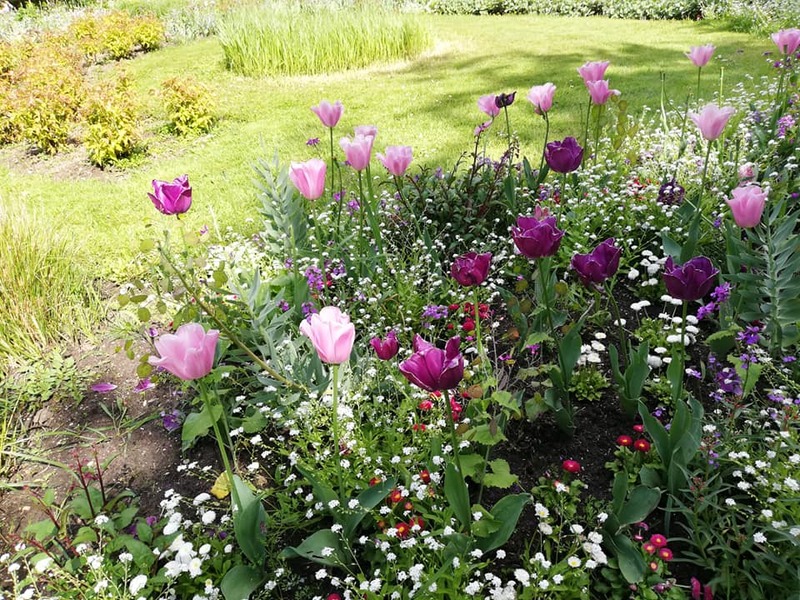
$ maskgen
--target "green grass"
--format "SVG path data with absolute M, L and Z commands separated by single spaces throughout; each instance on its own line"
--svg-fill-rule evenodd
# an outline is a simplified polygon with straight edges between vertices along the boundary
M 100 305 L 88 272 L 82 268 L 73 251 L 67 232 L 62 232 L 17 201 L 0 202 L 0 375 L 10 359 L 39 357 L 52 343 L 73 337 L 82 331 L 90 331 L 100 315 Z
M 184 222 L 189 226 L 231 226 L 243 232 L 254 231 L 257 204 L 252 165 L 258 157 L 271 157 L 277 148 L 283 160 L 307 160 L 317 152 L 304 144 L 309 137 L 325 137 L 325 132 L 310 107 L 322 99 L 342 99 L 346 110 L 335 136 L 349 135 L 356 124 L 376 124 L 379 129 L 376 152 L 391 144 L 412 145 L 416 164 L 449 165 L 473 144 L 472 130 L 485 116 L 475 107 L 478 96 L 487 93 L 518 90 L 518 100 L 510 110 L 511 125 L 519 134 L 524 155 L 537 156 L 545 129 L 524 98 L 530 86 L 552 80 L 557 86 L 556 103 L 551 113 L 551 139 L 580 134 L 580 118 L 585 108 L 586 93 L 575 69 L 587 60 L 611 60 L 607 75 L 635 114 L 643 105 L 659 106 L 660 71 L 666 74 L 668 96 L 679 102 L 694 89 L 696 70 L 682 54 L 692 45 L 715 43 L 718 57 L 704 72 L 704 95 L 710 96 L 724 65 L 726 91 L 749 73 L 757 77 L 770 70 L 761 53 L 772 48 L 772 41 L 714 29 L 709 24 L 690 22 L 650 22 L 558 17 L 428 17 L 436 41 L 434 50 L 415 61 L 329 75 L 260 79 L 245 78 L 226 71 L 219 40 L 206 39 L 148 54 L 124 63 L 148 111 L 163 119 L 155 92 L 165 78 L 189 74 L 210 86 L 221 108 L 222 121 L 206 136 L 185 141 L 161 137 L 150 142 L 151 157 L 121 174 L 85 179 L 56 178 L 45 174 L 19 174 L 0 167 L 0 205 L 13 197 L 35 206 L 80 246 L 84 262 L 103 277 L 125 277 L 136 268 L 131 262 L 142 237 L 151 237 L 165 225 L 174 226 L 176 221 L 156 213 L 146 195 L 152 178 L 170 179 L 187 172 L 194 189 L 194 206 Z M 41 171 L 56 171 L 63 158 L 45 159 Z M 503 147 L 495 132 L 491 147 Z
M 430 45 L 430 35 L 416 16 L 388 10 L 367 3 L 344 11 L 317 7 L 313 9 L 278 1 L 255 6 L 247 6 L 228 12 L 221 20 L 218 31 L 227 67 L 236 73 L 248 76 L 298 75 L 322 74 L 364 67 L 375 63 L 414 58 Z

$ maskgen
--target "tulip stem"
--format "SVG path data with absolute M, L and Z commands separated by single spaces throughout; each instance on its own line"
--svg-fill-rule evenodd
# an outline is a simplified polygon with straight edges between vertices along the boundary
M 701 75 L 702 67 L 698 67 L 698 72 L 696 90 L 696 101 L 698 106 L 699 106 L 700 98 L 700 89 Z
M 619 338 L 621 347 L 620 353 L 620 358 L 621 370 L 624 371 L 628 356 L 628 344 L 618 305 L 609 285 L 607 291 L 607 292 L 618 327 Z
M 459 454 L 459 445 L 458 443 L 454 419 L 450 396 L 448 390 L 443 390 L 445 401 L 445 410 L 450 431 L 451 439 L 451 443 L 453 447 L 453 452 L 456 466 L 462 478 L 464 477 Z
M 605 105 L 599 105 L 597 111 L 597 116 L 595 126 L 595 130 L 594 135 L 595 139 L 593 159 L 593 163 L 596 165 L 599 154 L 599 147 L 600 135 L 601 123 L 604 109 Z
M 478 287 L 477 284 L 474 288 L 474 313 L 475 329 L 478 354 L 481 366 L 481 371 L 485 373 L 484 361 L 488 362 L 488 358 L 485 353 L 482 343 L 479 304 Z
M 332 384 L 333 388 L 332 409 L 332 429 L 334 445 L 334 456 L 336 463 L 338 486 L 338 495 L 341 502 L 344 490 L 343 485 L 342 470 L 340 456 L 339 427 L 338 426 L 338 378 L 339 364 L 332 364 Z
M 180 281 L 195 300 L 197 304 L 221 330 L 225 333 L 226 337 L 244 352 L 264 371 L 272 378 L 286 386 L 307 393 L 309 389 L 303 385 L 292 381 L 281 375 L 269 366 L 264 359 L 258 356 L 244 344 L 226 324 L 215 315 L 213 309 L 199 297 L 199 295 L 181 272 L 170 259 L 162 246 L 159 250 L 162 257 L 173 270 Z
M 678 380 L 674 402 L 680 401 L 683 395 L 683 387 L 685 375 L 686 322 L 688 311 L 688 302 L 682 301 L 682 308 L 681 333 L 681 342 L 679 356 L 679 361 L 680 369 L 678 375 Z
M 591 97 L 590 95 L 587 109 L 585 125 L 584 132 L 584 137 L 583 135 L 584 141 L 583 146 L 585 149 L 588 145 L 588 141 L 589 125 L 591 114 L 591 110 L 592 104 Z M 585 152 L 582 158 L 582 164 L 586 158 Z
M 695 211 L 699 213 L 701 210 L 703 197 L 704 197 L 705 188 L 708 166 L 710 158 L 710 154 L 712 146 L 712 141 L 709 140 L 705 158 L 701 180 L 701 185 L 696 205 L 695 206 Z
M 504 105 L 503 109 L 506 123 L 509 148 L 511 151 L 512 137 L 512 133 L 510 127 L 510 123 L 508 113 L 507 106 Z
M 208 388 L 201 382 L 199 382 L 199 390 L 201 398 L 203 401 L 214 431 L 227 479 L 229 488 L 235 505 L 237 510 L 241 509 L 238 493 L 234 482 L 232 469 L 225 446 L 225 442 L 216 419 L 213 413 L 213 407 Z M 220 417 L 224 424 L 226 417 L 222 409 Z M 227 426 L 225 428 L 227 435 Z
M 539 173 L 540 175 L 544 165 L 545 157 L 545 153 L 547 146 L 549 135 L 550 124 L 549 123 L 549 118 L 546 111 L 541 114 L 545 120 L 546 128 L 542 153 L 540 161 Z
M 330 176 L 330 183 L 331 205 L 335 202 L 334 195 L 335 197 L 335 166 L 334 149 L 333 126 L 329 130 L 331 163 Z M 336 224 L 335 233 L 336 241 L 339 241 L 341 210 L 341 196 L 336 211 Z

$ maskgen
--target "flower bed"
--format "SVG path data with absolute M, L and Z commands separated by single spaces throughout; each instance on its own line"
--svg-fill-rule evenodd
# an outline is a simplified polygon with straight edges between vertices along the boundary
M 534 85 L 524 100 L 513 92 L 481 96 L 473 152 L 449 171 L 413 167 L 413 149 L 390 145 L 372 161 L 378 128 L 364 125 L 335 142 L 345 107 L 324 100 L 313 108 L 326 132 L 310 140 L 320 157 L 283 168 L 278 160 L 259 165 L 264 224 L 260 237 L 221 247 L 207 244 L 208 231 L 189 231 L 179 219 L 193 204 L 188 176 L 155 183 L 150 199 L 167 220 L 163 238 L 142 243 L 153 273 L 125 287 L 118 298 L 153 351 L 138 358 L 142 389 L 175 378 L 196 394 L 183 413 L 165 415 L 187 449 L 208 436 L 216 442 L 223 468 L 188 463 L 180 475 L 208 477 L 210 493 L 187 499 L 170 489 L 159 515 L 139 515 L 134 501 L 102 487 L 102 467 L 76 466 L 77 486 L 67 510 L 56 509 L 54 496 L 41 495 L 51 518 L 35 525 L 4 561 L 18 597 L 77 597 L 90 589 L 96 597 L 491 598 L 768 598 L 799 593 L 794 575 L 798 559 L 798 388 L 795 355 L 800 317 L 797 276 L 797 53 L 800 31 L 793 28 L 772 36 L 783 56 L 756 95 L 738 93 L 701 107 L 697 91 L 683 104 L 635 122 L 625 111 L 624 92 L 609 87 L 609 62 L 590 62 L 577 69 L 587 89 L 586 117 L 565 140 L 543 140 L 541 154 L 521 159 L 511 123 L 521 104 L 547 121 L 559 103 L 553 84 Z M 499 130 L 508 148 L 496 161 L 481 151 L 485 137 Z M 703 68 L 715 49 L 703 47 L 688 52 L 703 86 Z

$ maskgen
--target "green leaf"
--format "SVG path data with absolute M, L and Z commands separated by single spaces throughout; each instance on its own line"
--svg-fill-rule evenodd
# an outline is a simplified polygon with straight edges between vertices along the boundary
M 660 490 L 644 486 L 638 486 L 631 491 L 629 498 L 617 514 L 621 527 L 642 521 L 657 507 L 661 496 Z
M 676 259 L 680 256 L 681 252 L 681 248 L 680 244 L 667 235 L 666 233 L 662 232 L 661 235 L 663 252 L 665 256 L 670 256 Z
M 206 404 L 199 413 L 190 413 L 185 420 L 183 424 L 181 433 L 182 443 L 182 449 L 185 450 L 193 446 L 198 438 L 207 435 L 212 426 L 213 422 L 218 420 L 222 414 L 222 406 L 219 404 L 213 404 L 210 415 Z
M 671 459 L 672 454 L 672 450 L 668 433 L 662 424 L 654 417 L 650 413 L 646 405 L 642 402 L 639 403 L 639 414 L 642 419 L 646 431 L 651 438 L 662 461 L 666 466 Z
M 383 501 L 396 485 L 396 481 L 392 479 L 384 481 L 361 492 L 357 498 L 360 506 L 345 521 L 343 527 L 343 535 L 345 539 L 350 540 L 355 532 L 357 527 L 370 510 Z
M 620 471 L 615 474 L 612 489 L 612 512 L 615 514 L 619 513 L 622 509 L 627 494 L 628 486 L 628 477 L 626 471 Z
M 26 527 L 25 531 L 32 534 L 37 541 L 42 541 L 55 535 L 58 530 L 54 523 L 50 519 L 45 519 L 31 524 Z
M 261 572 L 247 565 L 236 565 L 226 573 L 221 582 L 220 587 L 225 600 L 248 600 L 252 592 L 261 586 L 263 579 Z
M 487 473 L 482 481 L 485 486 L 505 489 L 510 487 L 517 482 L 518 477 L 510 472 L 510 467 L 507 461 L 503 459 L 497 459 L 488 463 L 491 468 L 491 473 Z
M 242 420 L 241 425 L 245 433 L 254 433 L 263 430 L 267 424 L 267 420 L 263 413 L 258 409 L 251 414 L 247 416 Z
M 264 529 L 266 524 L 266 513 L 260 498 L 256 497 L 245 483 L 238 476 L 234 475 L 233 480 L 240 509 L 233 514 L 234 529 L 237 541 L 246 557 L 256 565 L 261 565 L 266 557 L 266 538 Z
M 493 446 L 507 439 L 499 428 L 490 426 L 490 424 L 482 424 L 468 430 L 465 437 L 471 441 L 486 446 Z
M 580 335 L 580 323 L 576 323 L 562 339 L 559 349 L 562 359 L 562 363 L 567 376 L 574 370 L 580 357 L 582 341 Z
M 316 499 L 326 506 L 328 506 L 331 501 L 338 500 L 338 497 L 332 488 L 325 485 L 309 470 L 303 466 L 298 464 L 296 468 L 305 478 L 311 485 Z
M 477 542 L 477 546 L 484 552 L 488 552 L 504 545 L 515 531 L 518 520 L 524 507 L 532 501 L 531 494 L 516 494 L 505 496 L 493 506 L 490 512 L 494 519 L 501 521 L 502 525 L 499 529 L 487 537 L 481 539 Z
M 329 529 L 324 529 L 316 532 L 307 538 L 298 547 L 288 547 L 281 552 L 281 556 L 285 558 L 304 558 L 323 565 L 332 566 L 339 566 L 347 564 L 345 554 L 341 546 L 340 537 Z M 327 548 L 333 549 L 332 553 L 325 552 L 323 556 L 323 550 Z
M 464 471 L 464 477 L 469 477 L 474 480 L 480 482 L 480 476 L 483 472 L 483 468 L 485 461 L 484 457 L 482 455 L 475 453 L 460 455 L 460 461 L 462 468 Z
M 462 473 L 460 473 L 452 461 L 447 467 L 445 474 L 444 493 L 456 517 L 465 528 L 469 527 L 471 520 L 469 497 L 468 489 Z
M 615 551 L 620 571 L 627 582 L 632 584 L 637 583 L 642 580 L 646 571 L 646 565 L 640 551 L 626 535 L 622 534 L 613 535 L 613 543 L 612 547 Z

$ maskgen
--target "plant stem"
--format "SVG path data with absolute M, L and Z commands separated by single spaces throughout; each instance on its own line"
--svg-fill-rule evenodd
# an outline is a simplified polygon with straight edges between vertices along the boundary
M 540 174 L 544 166 L 545 156 L 545 151 L 547 146 L 549 135 L 550 124 L 549 123 L 549 118 L 546 110 L 542 115 L 545 121 L 546 126 L 546 130 L 544 140 L 542 154 L 540 162 L 539 172 Z
M 462 479 L 464 478 L 464 472 L 461 465 L 459 450 L 459 446 L 457 438 L 455 425 L 449 392 L 448 390 L 443 390 L 443 394 L 445 399 L 445 410 L 450 431 L 451 439 L 456 466 Z
M 699 107 L 700 93 L 700 89 L 701 75 L 702 67 L 698 67 L 697 83 L 696 88 L 696 101 Z
M 598 159 L 599 151 L 600 129 L 601 127 L 602 117 L 604 109 L 604 105 L 599 105 L 597 111 L 597 119 L 596 119 L 594 135 L 595 139 L 593 159 L 593 163 L 596 164 Z
M 512 135 L 510 128 L 510 123 L 508 113 L 507 106 L 503 106 L 504 112 L 504 114 L 506 122 L 508 142 L 509 144 L 509 150 L 511 149 L 511 145 Z
M 484 361 L 488 362 L 488 358 L 485 353 L 482 343 L 480 320 L 478 286 L 474 286 L 474 296 L 473 300 L 474 306 L 474 315 L 476 339 L 477 343 L 478 356 L 480 360 L 481 368 L 481 372 L 485 374 L 486 370 L 484 367 Z
M 200 395 L 204 403 L 210 418 L 228 481 L 228 485 L 231 492 L 234 503 L 238 510 L 241 506 L 233 477 L 233 473 L 225 446 L 225 442 L 216 419 L 213 414 L 213 407 L 210 396 L 209 391 L 201 379 L 198 383 Z M 223 410 L 220 418 L 224 421 L 226 417 Z
M 334 455 L 336 463 L 338 488 L 338 495 L 341 501 L 343 498 L 343 482 L 340 455 L 339 426 L 338 428 L 338 378 L 339 364 L 332 364 L 333 391 L 332 408 L 332 429 L 334 445 Z
M 699 193 L 697 202 L 695 206 L 695 211 L 700 212 L 701 210 L 703 197 L 704 197 L 705 188 L 708 166 L 712 144 L 712 141 L 708 141 L 708 145 L 703 168 L 700 191 Z
M 683 393 L 683 385 L 685 374 L 685 360 L 686 322 L 688 311 L 688 302 L 684 301 L 682 303 L 681 339 L 681 343 L 679 355 L 680 366 L 679 381 L 675 401 L 681 400 Z
M 590 95 L 587 109 L 583 140 L 583 147 L 586 148 L 588 144 L 588 139 L 589 125 L 591 113 L 591 109 L 592 105 L 591 97 Z M 582 163 L 586 161 L 586 153 L 584 153 Z
M 621 371 L 624 372 L 628 353 L 628 344 L 618 305 L 616 300 L 609 285 L 607 292 L 618 327 L 618 333 L 621 347 L 620 352 L 620 357 Z

